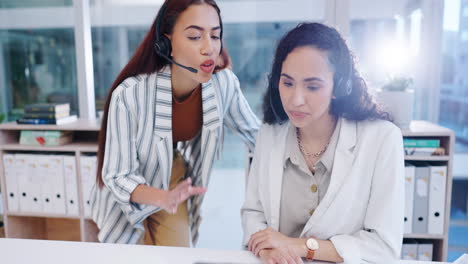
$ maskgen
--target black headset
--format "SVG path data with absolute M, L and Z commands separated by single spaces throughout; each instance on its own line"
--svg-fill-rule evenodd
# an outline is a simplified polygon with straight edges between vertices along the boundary
M 337 79 L 334 83 L 334 96 L 338 98 L 347 96 L 351 94 L 352 90 L 353 63 L 351 55 L 349 53 L 344 55 L 349 59 L 343 63 L 347 63 L 346 72 L 342 72 L 341 77 L 337 78 Z
M 169 1 L 170 0 L 166 0 L 161 7 L 158 13 L 155 24 L 155 34 L 156 40 L 154 46 L 156 53 L 170 62 L 175 64 L 194 73 L 199 71 L 194 68 L 182 65 L 172 60 L 170 56 L 172 49 L 170 40 L 163 33 L 162 35 L 160 30 L 162 17 L 163 17 L 166 10 L 166 6 Z M 223 47 L 222 37 L 223 33 L 223 26 L 220 18 L 220 40 L 221 44 L 220 53 L 221 54 Z

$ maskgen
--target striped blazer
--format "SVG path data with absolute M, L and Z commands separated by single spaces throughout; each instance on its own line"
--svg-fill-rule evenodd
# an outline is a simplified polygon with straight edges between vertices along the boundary
M 170 66 L 166 66 L 160 72 L 149 74 L 142 74 L 127 79 L 114 90 L 109 109 L 105 155 L 102 173 L 103 180 L 106 185 L 102 188 L 94 187 L 91 196 L 92 217 L 99 229 L 98 239 L 102 242 L 136 244 L 144 234 L 143 220 L 148 216 L 160 210 L 158 207 L 130 202 L 131 193 L 140 184 L 145 184 L 153 187 L 167 190 L 169 185 L 173 156 L 172 125 L 172 99 Z M 259 126 L 259 121 L 249 106 L 241 91 L 238 79 L 231 70 L 225 69 L 214 74 L 208 82 L 202 84 L 203 125 L 200 133 L 192 140 L 180 143 L 179 146 L 185 159 L 188 163 L 188 175 L 192 178 L 194 185 L 207 187 L 214 159 L 221 153 L 223 137 L 223 126 L 228 127 L 241 137 L 250 149 L 254 148 L 256 134 Z M 190 227 L 193 245 L 197 241 L 200 222 L 200 208 L 203 196 L 191 197 L 188 201 Z

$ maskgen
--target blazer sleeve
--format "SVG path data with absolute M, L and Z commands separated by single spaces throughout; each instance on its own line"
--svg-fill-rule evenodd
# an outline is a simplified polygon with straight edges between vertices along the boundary
M 247 246 L 248 243 L 252 234 L 263 229 L 267 228 L 267 223 L 264 210 L 259 195 L 259 181 L 262 164 L 262 153 L 264 139 L 262 137 L 262 128 L 257 137 L 257 142 L 252 163 L 247 181 L 245 201 L 241 209 L 241 218 L 243 230 L 243 246 Z
M 401 131 L 393 125 L 392 129 L 383 137 L 376 163 L 372 182 L 370 196 L 364 221 L 363 229 L 351 235 L 337 235 L 330 238 L 340 256 L 344 259 L 344 263 L 393 263 L 392 261 L 399 259 L 402 245 L 404 221 L 404 156 L 402 136 Z
M 104 184 L 109 188 L 116 199 L 122 206 L 130 206 L 134 209 L 139 209 L 138 205 L 130 202 L 130 195 L 139 184 L 145 184 L 145 178 L 139 172 L 139 162 L 137 158 L 137 153 L 135 141 L 137 129 L 137 120 L 135 112 L 130 109 L 125 97 L 125 89 L 116 89 L 113 93 L 109 107 L 107 127 L 106 143 L 102 176 Z
M 251 151 L 254 149 L 255 143 L 255 138 L 259 128 L 260 124 L 259 120 L 250 107 L 240 88 L 239 80 L 235 74 L 231 70 L 226 70 L 228 90 L 233 89 L 232 98 L 228 103 L 228 107 L 227 112 L 224 118 L 225 125 L 241 137 Z

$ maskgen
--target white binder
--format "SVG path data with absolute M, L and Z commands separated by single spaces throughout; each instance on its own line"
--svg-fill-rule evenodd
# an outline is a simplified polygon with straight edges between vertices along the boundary
M 35 155 L 38 161 L 39 167 L 38 174 L 41 175 L 41 179 L 42 191 L 41 195 L 43 206 L 43 212 L 47 214 L 58 214 L 62 215 L 66 214 L 65 193 L 64 181 L 63 176 L 63 160 L 62 156 L 58 155 Z
M 52 197 L 52 212 L 56 214 L 66 214 L 65 192 L 65 188 L 63 172 L 63 157 L 60 155 L 50 155 L 48 160 L 49 164 L 49 175 L 51 182 L 53 194 Z
M 423 244 L 418 244 L 418 251 L 417 256 L 418 254 L 418 260 L 423 261 L 432 261 L 433 251 L 433 244 L 427 243 Z
M 63 156 L 64 173 L 65 187 L 65 192 L 66 204 L 67 214 L 73 216 L 79 216 L 78 193 L 76 166 L 75 156 Z
M 96 156 L 82 156 L 80 161 L 81 163 L 81 172 L 82 182 L 83 196 L 84 218 L 91 218 L 91 206 L 90 201 L 91 191 L 96 175 Z
M 431 166 L 430 171 L 429 202 L 428 225 L 428 233 L 433 234 L 443 234 L 444 232 L 445 201 L 446 188 L 447 172 L 447 166 Z
M 417 260 L 418 246 L 418 244 L 403 244 L 402 249 L 402 254 L 401 258 L 404 260 Z
M 29 200 L 28 198 L 29 208 L 29 212 L 42 213 L 44 205 L 42 198 L 42 192 L 43 185 L 42 183 L 44 180 L 42 173 L 38 173 L 39 169 L 39 164 L 38 155 L 28 154 L 26 158 L 27 160 L 26 180 L 26 184 L 25 188 L 29 194 Z
M 31 212 L 32 203 L 30 200 L 31 195 L 29 192 L 30 186 L 29 188 L 28 167 L 28 154 L 15 154 L 15 160 L 16 176 L 18 185 L 19 201 L 19 207 L 21 212 Z
M 15 163 L 15 154 L 4 154 L 3 156 L 4 172 L 6 183 L 7 207 L 9 212 L 19 212 L 20 208 L 19 207 L 19 198 L 20 200 L 18 188 L 17 175 Z
M 412 228 L 413 233 L 420 234 L 426 234 L 428 230 L 428 219 L 429 190 L 430 170 L 429 166 L 421 165 L 423 166 L 417 165 L 415 171 L 415 190 L 414 194 L 413 217 L 413 224 Z
M 50 173 L 49 156 L 47 155 L 36 155 L 36 159 L 38 162 L 38 166 L 37 171 L 35 174 L 39 175 L 42 179 L 41 184 L 42 188 L 41 189 L 41 200 L 43 204 L 43 213 L 50 214 L 54 213 L 52 197 L 54 192 L 53 187 L 52 180 L 52 176 L 48 173 Z
M 415 182 L 415 166 L 414 166 L 410 164 L 406 164 L 405 167 L 405 203 L 404 226 L 404 232 L 405 234 L 409 234 L 413 232 L 412 230 L 413 220 L 413 210 Z

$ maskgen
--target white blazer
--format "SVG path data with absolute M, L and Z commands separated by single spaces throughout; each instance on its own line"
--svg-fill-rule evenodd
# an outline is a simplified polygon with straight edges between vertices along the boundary
M 336 150 L 330 184 L 326 194 L 306 224 L 300 237 L 313 237 L 326 240 L 331 240 L 340 256 L 344 259 L 344 263 L 388 263 L 399 258 L 402 245 L 404 212 L 404 161 L 402 137 L 401 131 L 389 121 L 351 121 L 343 119 Z M 244 236 L 243 242 L 246 246 L 252 234 L 268 227 L 278 230 L 279 226 L 283 168 L 283 159 L 289 122 L 282 125 L 263 125 L 259 132 L 253 161 L 247 185 L 246 199 L 241 211 Z

